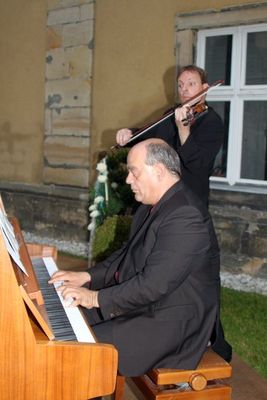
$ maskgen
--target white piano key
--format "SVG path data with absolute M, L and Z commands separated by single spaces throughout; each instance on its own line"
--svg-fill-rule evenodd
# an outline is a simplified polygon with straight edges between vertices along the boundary
M 68 307 L 65 302 L 63 298 L 58 291 L 57 294 L 65 311 L 70 323 L 77 338 L 78 342 L 82 342 L 95 343 L 95 340 L 82 315 L 78 307 Z M 59 270 L 53 258 L 51 257 L 42 257 L 50 277 Z M 57 288 L 61 284 L 57 282 L 54 286 Z

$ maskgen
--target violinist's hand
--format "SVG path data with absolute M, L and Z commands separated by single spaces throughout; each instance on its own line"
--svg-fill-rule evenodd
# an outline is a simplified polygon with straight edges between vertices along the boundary
M 185 125 L 185 122 L 187 118 L 188 113 L 190 110 L 190 109 L 187 105 L 180 107 L 176 108 L 175 113 L 175 121 L 177 126 L 180 139 L 181 145 L 183 145 L 187 139 L 190 133 L 190 124 Z
M 70 300 L 69 306 L 73 307 L 81 305 L 82 306 L 86 308 L 90 309 L 94 307 L 99 307 L 98 298 L 98 291 L 94 291 L 83 288 L 76 287 L 72 285 L 67 284 L 63 284 L 57 289 L 61 294 L 66 303 Z
M 59 282 L 70 284 L 77 287 L 83 286 L 86 283 L 91 281 L 91 277 L 89 273 L 85 271 L 79 272 L 70 271 L 66 271 L 60 270 L 62 271 L 58 271 L 54 274 L 52 276 L 48 283 L 53 284 Z
M 116 137 L 116 141 L 120 146 L 124 146 L 132 136 L 132 131 L 130 129 L 124 128 L 117 131 Z
M 190 114 L 190 107 L 186 105 L 184 105 L 184 106 L 176 108 L 175 111 L 175 121 L 177 126 L 184 126 L 184 122 L 186 121 L 188 114 L 189 112 Z

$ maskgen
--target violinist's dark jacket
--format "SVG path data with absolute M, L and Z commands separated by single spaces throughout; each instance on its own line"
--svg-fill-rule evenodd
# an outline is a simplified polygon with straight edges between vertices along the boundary
M 182 179 L 203 202 L 208 206 L 209 190 L 209 178 L 213 172 L 215 159 L 222 145 L 224 136 L 224 126 L 222 121 L 218 114 L 214 111 L 212 107 L 208 106 L 208 110 L 191 124 L 190 131 L 190 135 L 186 141 L 182 146 L 180 141 L 174 115 L 172 115 L 168 118 L 155 126 L 136 139 L 131 141 L 130 146 L 149 138 L 160 138 L 167 142 L 172 147 L 176 150 L 179 155 L 181 162 Z M 219 176 L 225 171 L 215 171 Z M 222 162 L 226 162 L 223 158 L 222 152 Z

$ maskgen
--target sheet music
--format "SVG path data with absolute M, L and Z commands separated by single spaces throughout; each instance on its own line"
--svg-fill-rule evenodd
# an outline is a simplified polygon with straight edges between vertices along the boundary
M 5 243 L 9 254 L 20 269 L 28 276 L 27 272 L 21 260 L 19 252 L 19 245 L 15 236 L 15 233 L 12 225 L 8 219 L 6 214 L 5 211 L 2 200 L 0 195 L 0 227 L 3 237 Z

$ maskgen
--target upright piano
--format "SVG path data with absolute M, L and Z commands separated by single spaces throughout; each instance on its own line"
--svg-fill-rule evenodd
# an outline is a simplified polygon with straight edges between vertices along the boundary
M 88 332 L 80 337 L 64 326 L 57 329 L 61 315 L 56 322 L 51 322 L 51 309 L 53 305 L 49 299 L 50 293 L 47 300 L 39 280 L 43 279 L 37 276 L 45 264 L 49 263 L 53 265 L 56 259 L 56 249 L 52 247 L 32 244 L 26 246 L 17 220 L 12 218 L 11 222 L 18 245 L 19 256 L 25 271 L 21 269 L 10 255 L 5 235 L 0 228 L 0 330 L 1 334 L 0 343 L 0 400 L 84 400 L 113 393 L 115 388 L 118 358 L 117 351 L 112 345 L 96 342 L 90 329 L 87 325 Z M 83 325 L 85 321 L 81 315 Z M 46 276 L 43 280 L 47 283 Z

